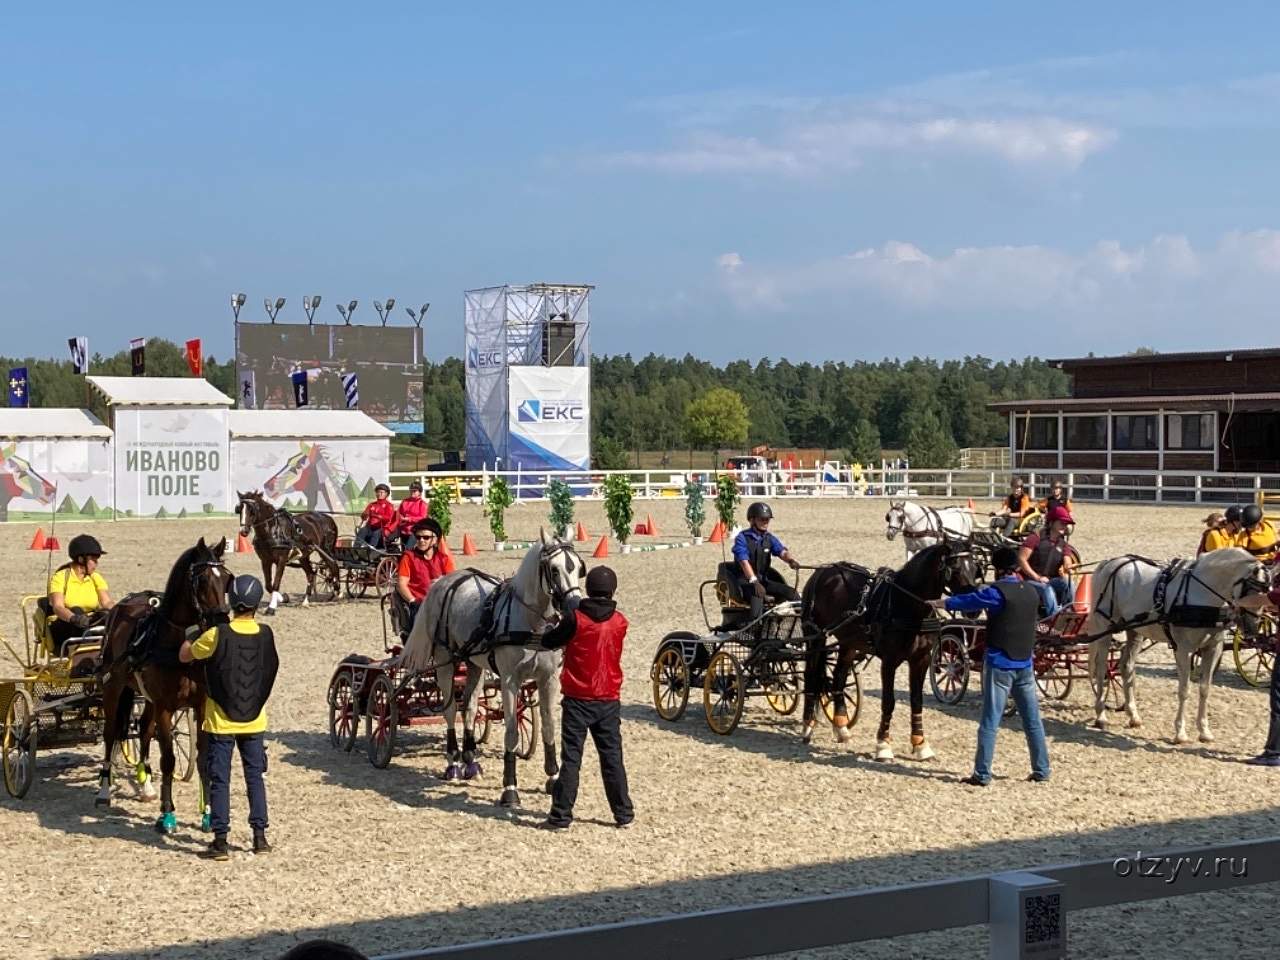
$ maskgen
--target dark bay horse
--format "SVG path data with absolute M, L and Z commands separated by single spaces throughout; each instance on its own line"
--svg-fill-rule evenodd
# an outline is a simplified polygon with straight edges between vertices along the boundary
M 302 605 L 306 606 L 315 591 L 316 570 L 310 555 L 315 552 L 324 566 L 331 584 L 337 584 L 340 573 L 334 558 L 338 533 L 336 522 L 329 515 L 312 511 L 293 513 L 275 507 L 259 492 L 238 492 L 237 513 L 241 520 L 240 533 L 247 537 L 252 530 L 254 549 L 262 565 L 264 586 L 271 595 L 267 614 L 274 615 L 281 598 L 280 587 L 287 564 L 295 549 L 307 581 L 307 586 Z
M 931 657 L 932 637 L 920 635 L 923 622 L 933 613 L 926 601 L 941 597 L 945 586 L 958 593 L 974 587 L 972 559 L 963 544 L 946 540 L 918 551 L 898 572 L 884 569 L 876 573 L 854 564 L 833 564 L 818 568 L 806 584 L 802 598 L 804 620 L 817 629 L 807 644 L 803 725 L 805 742 L 810 742 L 815 724 L 815 708 L 820 693 L 827 692 L 826 651 L 828 633 L 838 640 L 838 651 L 830 689 L 842 691 L 857 660 L 874 654 L 881 659 L 882 709 L 876 744 L 876 760 L 891 760 L 895 755 L 888 739 L 895 700 L 895 671 L 905 660 L 908 664 L 911 713 L 911 758 L 923 760 L 934 757 L 923 731 L 923 687 Z M 836 696 L 834 726 L 837 739 L 843 744 L 851 738 L 844 697 Z
M 202 729 L 207 694 L 202 664 L 179 665 L 176 654 L 191 627 L 201 631 L 229 619 L 224 592 L 231 576 L 223 564 L 226 539 L 210 547 L 203 538 L 180 555 L 170 572 L 163 594 L 132 594 L 122 599 L 110 612 L 106 624 L 103 665 L 104 758 L 95 805 L 109 806 L 111 794 L 111 758 L 116 742 L 126 737 L 135 697 L 140 694 L 148 701 L 141 716 L 139 761 L 149 776 L 148 758 L 151 736 L 158 735 L 161 751 L 161 815 L 156 826 L 163 833 L 172 833 L 178 828 L 171 790 L 176 762 L 172 738 L 172 717 L 184 708 L 192 710 L 197 729 L 197 765 L 201 776 L 202 809 L 207 795 L 204 767 L 206 736 Z M 148 634 L 136 655 L 129 650 L 140 629 Z

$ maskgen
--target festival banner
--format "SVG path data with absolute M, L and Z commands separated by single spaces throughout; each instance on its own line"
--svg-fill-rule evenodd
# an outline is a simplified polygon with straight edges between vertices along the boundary
M 28 370 L 26 366 L 10 368 L 8 380 L 8 407 L 29 407 L 29 385 Z
M 114 446 L 117 508 L 130 516 L 165 517 L 227 513 L 230 509 L 228 488 L 229 438 L 226 408 L 116 408 Z
M 131 361 L 131 376 L 143 376 L 145 373 L 145 350 L 146 338 L 137 338 L 130 341 Z
M 347 409 L 358 409 L 359 405 L 358 377 L 356 373 L 346 373 L 344 372 L 341 377 L 342 386 L 344 391 Z
M 88 374 L 89 360 L 87 341 L 87 337 L 80 336 L 67 339 L 74 373 L 80 375 Z
M 197 338 L 186 341 L 185 346 L 185 358 L 191 374 L 196 377 L 201 377 L 203 373 L 201 340 Z
M 294 394 L 295 406 L 299 408 L 308 406 L 308 375 L 306 370 L 296 370 L 291 375 L 291 380 Z

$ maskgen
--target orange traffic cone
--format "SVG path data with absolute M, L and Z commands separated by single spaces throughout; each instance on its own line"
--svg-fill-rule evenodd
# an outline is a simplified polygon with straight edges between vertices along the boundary
M 582 522 L 578 520 L 576 529 L 575 540 L 579 542 L 586 542 L 589 538 L 585 528 Z
M 592 555 L 593 558 L 608 558 L 608 540 L 607 536 L 602 536 L 599 541 Z
M 253 548 L 249 539 L 242 533 L 238 533 L 235 546 L 235 553 L 241 553 L 252 552 Z
M 973 499 L 969 498 L 967 502 L 967 506 L 969 511 L 974 511 L 975 507 Z
M 473 556 L 477 554 L 477 550 L 473 540 L 469 533 L 464 533 L 463 539 L 462 552 L 464 556 Z
M 42 528 L 38 528 L 30 545 L 29 550 L 44 550 L 46 547 L 46 538 Z
M 723 541 L 723 523 L 718 521 L 714 527 L 708 539 L 708 543 L 719 543 Z
M 55 537 L 48 537 L 44 548 L 50 551 L 56 551 L 61 549 L 58 539 Z
M 1081 576 L 1075 591 L 1074 600 L 1080 612 L 1087 612 L 1092 610 L 1092 572 L 1085 572 Z
M 649 536 L 659 536 L 659 531 L 650 514 L 646 514 L 646 522 L 647 532 Z

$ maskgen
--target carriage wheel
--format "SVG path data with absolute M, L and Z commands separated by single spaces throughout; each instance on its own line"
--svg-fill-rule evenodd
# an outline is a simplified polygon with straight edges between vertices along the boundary
M 688 668 L 678 646 L 669 645 L 659 649 L 651 669 L 653 701 L 659 717 L 670 722 L 678 721 L 683 715 L 688 705 L 690 681 Z
M 477 747 L 483 744 L 488 740 L 491 730 L 491 717 L 486 703 L 482 698 L 478 706 L 473 725 L 473 733 Z
M 346 596 L 350 599 L 364 598 L 369 585 L 367 571 L 348 568 L 345 572 L 345 580 L 344 584 Z
M 342 671 L 334 679 L 330 687 L 328 700 L 329 710 L 329 738 L 332 747 L 348 752 L 352 749 L 356 736 L 359 718 L 359 713 L 354 690 L 354 677 L 352 671 Z
M 193 710 L 183 709 L 173 713 L 171 722 L 172 734 L 172 744 L 176 762 L 174 775 L 182 782 L 190 782 L 195 772 L 196 744 L 196 734 Z
M 1070 663 L 1059 656 L 1035 657 L 1034 667 L 1037 688 L 1046 699 L 1065 700 L 1069 694 L 1073 683 Z
M 540 738 L 540 712 L 536 690 L 522 688 L 517 699 L 516 708 L 516 719 L 519 736 L 516 753 L 519 759 L 527 760 L 532 757 Z
M 384 556 L 378 563 L 374 575 L 375 592 L 380 596 L 388 594 L 394 589 L 397 577 L 397 569 L 398 565 L 397 558 L 393 556 Z
M 940 634 L 933 646 L 930 662 L 929 682 L 934 698 L 944 704 L 953 706 L 962 700 L 967 690 L 971 672 L 969 651 L 963 635 L 952 631 L 947 631 Z
M 763 685 L 768 703 L 775 712 L 783 716 L 788 716 L 794 712 L 799 703 L 801 690 L 800 674 L 794 660 L 773 662 L 769 675 L 765 679 Z
M 370 691 L 366 719 L 367 756 L 372 765 L 378 768 L 385 768 L 389 763 L 393 752 L 398 718 L 398 705 L 395 692 L 389 679 L 384 675 L 380 675 L 375 680 Z
M 1104 699 L 1104 706 L 1113 712 L 1117 712 L 1123 709 L 1124 699 L 1123 681 L 1117 669 L 1118 660 L 1115 656 L 1108 657 L 1106 678 L 1105 680 L 1107 687 Z M 1098 688 L 1090 670 L 1090 686 L 1096 699 Z
M 856 670 L 851 669 L 846 680 L 845 690 L 835 694 L 828 692 L 821 694 L 819 700 L 824 715 L 830 723 L 835 723 L 837 698 L 843 698 L 850 727 L 855 726 L 859 718 L 862 704 L 862 694 L 860 684 L 860 678 Z M 833 677 L 829 671 L 828 676 L 828 689 L 833 685 Z
M 0 760 L 3 766 L 3 777 L 6 790 L 11 797 L 19 800 L 26 795 L 34 781 L 38 734 L 38 726 L 30 693 L 23 689 L 15 689 L 5 716 L 2 741 L 0 741 Z
M 323 588 L 324 593 L 317 593 L 315 599 L 319 601 L 332 601 L 336 600 L 342 589 L 341 581 L 342 573 L 336 566 L 330 567 L 327 561 L 322 561 L 316 576 L 318 586 Z
M 736 729 L 744 708 L 746 696 L 746 679 L 740 663 L 732 654 L 722 650 L 715 654 L 708 665 L 704 680 L 704 710 L 708 725 L 712 731 L 720 735 L 729 735 Z
M 1261 687 L 1269 684 L 1275 660 L 1275 623 L 1269 618 L 1263 618 L 1260 624 L 1261 632 L 1254 636 L 1247 636 L 1237 627 L 1233 640 L 1233 656 L 1238 673 L 1250 686 Z

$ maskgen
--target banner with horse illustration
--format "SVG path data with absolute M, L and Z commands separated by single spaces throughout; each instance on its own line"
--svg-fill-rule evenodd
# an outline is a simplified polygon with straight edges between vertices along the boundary
M 374 499 L 374 485 L 386 481 L 389 470 L 389 445 L 385 439 L 268 439 L 238 438 L 231 444 L 232 482 L 234 490 L 247 492 L 260 490 L 273 505 L 341 514 L 360 512 L 368 501 Z
M 110 439 L 64 438 L 31 438 L 14 440 L 0 440 L 0 521 L 47 520 L 55 509 L 61 519 L 65 516 L 86 519 L 107 519 L 113 514 L 112 448 Z
M 194 514 L 229 515 L 232 509 L 228 485 L 229 441 L 227 410 L 223 407 L 141 407 L 115 410 L 114 454 L 117 510 L 131 517 L 183 517 Z

